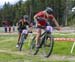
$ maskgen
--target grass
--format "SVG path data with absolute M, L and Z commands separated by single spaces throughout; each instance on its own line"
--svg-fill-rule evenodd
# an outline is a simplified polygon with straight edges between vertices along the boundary
M 62 42 L 55 42 L 54 47 L 52 54 L 49 58 L 44 58 L 41 54 L 40 56 L 40 52 L 39 54 L 34 56 L 30 54 L 29 47 L 30 49 L 29 43 L 30 45 L 29 40 L 31 38 L 27 38 L 27 40 L 25 41 L 28 41 L 24 44 L 23 48 L 23 51 L 21 52 L 19 52 L 17 48 L 15 46 L 17 42 L 17 35 L 0 35 L 0 62 L 69 62 L 71 61 L 67 59 L 63 60 L 58 60 L 54 58 L 50 58 L 54 56 L 52 55 L 65 56 L 70 56 L 68 57 L 73 56 L 75 56 L 75 49 L 72 54 L 70 52 L 73 42 L 64 42 L 66 41 Z M 56 35 L 55 35 L 56 37 L 58 36 Z M 59 34 L 58 37 L 60 37 Z
M 75 38 L 75 32 L 74 34 L 72 33 L 56 33 L 52 34 L 54 35 L 54 37 L 58 38 L 56 37 L 63 38 Z

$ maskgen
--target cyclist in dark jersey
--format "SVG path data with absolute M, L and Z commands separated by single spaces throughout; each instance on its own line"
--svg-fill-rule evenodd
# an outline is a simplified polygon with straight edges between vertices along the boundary
M 18 25 L 17 29 L 18 27 L 18 41 L 16 47 L 20 46 L 19 45 L 20 38 L 21 36 L 22 30 L 27 29 L 26 25 L 27 26 L 28 24 L 30 28 L 30 23 L 28 21 L 28 17 L 29 16 L 25 15 L 24 16 L 23 15 L 17 24 Z M 27 35 L 27 34 L 26 33 L 26 35 Z
M 37 31 L 36 38 L 36 47 L 38 47 L 40 42 L 39 41 L 41 33 L 41 28 L 45 27 L 49 24 L 46 22 L 48 22 L 48 18 L 49 19 L 54 22 L 54 23 L 59 31 L 61 28 L 60 28 L 58 23 L 53 15 L 53 9 L 49 7 L 48 7 L 43 11 L 41 11 L 37 13 L 34 17 L 34 19 L 36 23 L 37 30 L 36 33 Z

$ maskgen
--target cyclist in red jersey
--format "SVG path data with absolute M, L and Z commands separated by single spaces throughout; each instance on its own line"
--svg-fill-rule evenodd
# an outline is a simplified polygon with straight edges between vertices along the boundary
M 57 28 L 57 30 L 60 30 L 61 29 L 58 23 L 53 15 L 53 9 L 49 7 L 48 7 L 43 11 L 41 11 L 36 14 L 35 13 L 34 19 L 36 23 L 37 30 L 36 33 L 37 31 L 36 38 L 36 47 L 39 47 L 39 43 L 41 43 L 39 41 L 41 33 L 41 28 L 45 28 L 48 24 L 47 22 L 49 22 L 46 20 L 51 19 L 51 21 L 53 21 Z

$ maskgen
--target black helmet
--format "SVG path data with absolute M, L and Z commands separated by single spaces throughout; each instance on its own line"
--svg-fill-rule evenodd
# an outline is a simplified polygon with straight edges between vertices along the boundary
M 28 20 L 28 15 L 24 15 L 23 17 L 27 20 Z
M 48 6 L 45 10 L 48 14 L 52 14 L 53 13 L 53 9 L 49 7 Z

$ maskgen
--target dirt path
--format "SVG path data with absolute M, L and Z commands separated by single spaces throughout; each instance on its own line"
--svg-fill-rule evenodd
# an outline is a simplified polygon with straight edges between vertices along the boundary
M 0 35 L 12 35 L 19 34 L 16 32 L 6 33 L 2 32 L 2 34 L 0 31 Z
M 64 56 L 66 55 L 62 56 L 58 55 L 53 55 L 53 54 L 48 58 L 43 57 L 43 55 L 38 55 L 33 57 L 40 57 L 41 60 L 46 61 L 46 60 L 53 61 L 69 61 L 73 62 L 74 61 L 75 62 L 75 56 Z M 4 50 L 0 50 L 0 52 L 4 53 L 13 54 L 20 55 L 31 56 L 32 58 L 32 55 L 28 52 L 24 52 L 26 53 L 17 51 Z

